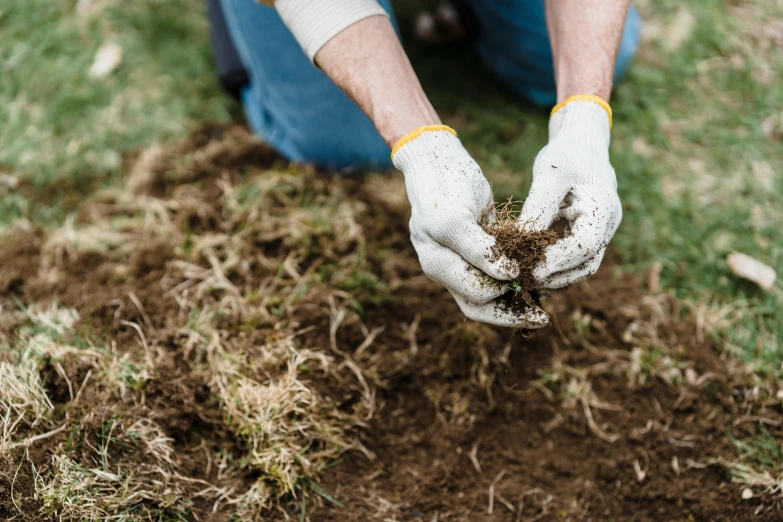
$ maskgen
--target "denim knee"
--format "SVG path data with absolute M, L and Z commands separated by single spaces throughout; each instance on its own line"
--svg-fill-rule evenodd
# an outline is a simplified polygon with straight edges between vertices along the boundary
M 641 35 L 642 23 L 641 15 L 635 7 L 631 4 L 629 10 L 619 48 L 615 65 L 614 80 L 616 82 L 620 81 L 625 74 L 633 58 L 636 54 Z
M 477 42 L 477 51 L 492 72 L 518 94 L 537 106 L 550 107 L 557 102 L 553 57 L 546 25 L 545 5 L 544 0 L 470 0 L 479 23 L 479 36 Z M 636 52 L 641 32 L 641 18 L 636 8 L 631 6 L 628 13 L 616 61 L 614 77 L 615 82 L 622 77 Z
M 390 150 L 369 119 L 354 102 L 329 80 L 323 72 L 312 65 L 274 9 L 259 5 L 253 0 L 222 0 L 222 6 L 230 35 L 248 72 L 250 83 L 241 93 L 241 100 L 248 121 L 253 131 L 287 158 L 296 161 L 310 162 L 328 169 L 385 169 L 391 167 Z M 388 9 L 388 1 L 384 0 L 381 4 Z

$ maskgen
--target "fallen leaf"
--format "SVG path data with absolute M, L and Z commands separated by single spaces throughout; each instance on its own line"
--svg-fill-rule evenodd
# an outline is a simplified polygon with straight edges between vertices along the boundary
M 776 274 L 773 268 L 758 260 L 748 255 L 736 252 L 733 252 L 727 258 L 727 263 L 730 269 L 735 275 L 753 282 L 766 290 L 770 290 L 773 286 L 776 278 Z
M 88 73 L 90 77 L 98 79 L 104 78 L 111 74 L 120 64 L 122 59 L 123 50 L 118 44 L 111 42 L 107 42 L 98 49 Z

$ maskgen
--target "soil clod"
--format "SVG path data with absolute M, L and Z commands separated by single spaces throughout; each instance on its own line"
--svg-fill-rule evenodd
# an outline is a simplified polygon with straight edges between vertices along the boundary
M 494 261 L 503 260 L 507 269 L 518 272 L 517 278 L 510 283 L 511 290 L 499 298 L 503 308 L 517 315 L 522 315 L 531 307 L 540 305 L 540 296 L 533 275 L 534 267 L 544 259 L 546 249 L 560 238 L 554 230 L 531 231 L 520 229 L 517 218 L 519 213 L 514 210 L 515 202 L 510 199 L 498 207 L 494 221 L 482 225 L 487 232 L 497 240 L 492 248 L 489 260 Z

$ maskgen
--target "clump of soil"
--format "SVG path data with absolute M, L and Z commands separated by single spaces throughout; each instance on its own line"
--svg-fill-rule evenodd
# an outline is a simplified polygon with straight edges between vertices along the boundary
M 492 222 L 482 224 L 485 231 L 495 238 L 496 242 L 492 248 L 489 260 L 494 261 L 504 259 L 508 269 L 518 271 L 519 275 L 510 285 L 512 289 L 501 297 L 500 301 L 505 309 L 517 315 L 523 315 L 531 306 L 540 306 L 540 300 L 532 272 L 536 265 L 544 259 L 546 249 L 560 238 L 554 230 L 530 231 L 520 230 L 517 222 L 518 212 L 514 211 L 514 202 L 510 199 L 496 209 L 496 219 Z

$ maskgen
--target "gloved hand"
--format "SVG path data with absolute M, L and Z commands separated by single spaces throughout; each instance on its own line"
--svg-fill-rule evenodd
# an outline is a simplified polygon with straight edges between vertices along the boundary
M 608 104 L 599 97 L 590 95 L 576 95 L 553 108 L 549 124 L 549 142 L 539 153 L 534 163 L 532 187 L 519 218 L 518 227 L 530 230 L 542 230 L 548 228 L 557 217 L 567 220 L 566 237 L 549 247 L 542 262 L 532 272 L 541 289 L 561 288 L 585 279 L 597 271 L 609 242 L 617 229 L 622 218 L 622 207 L 618 196 L 615 172 L 610 163 L 608 151 L 610 140 L 611 110 Z
M 547 314 L 537 308 L 529 310 L 524 316 L 514 315 L 494 300 L 509 289 L 493 281 L 486 276 L 501 281 L 514 279 L 517 274 L 510 271 L 508 261 L 501 259 L 490 261 L 490 250 L 495 240 L 482 229 L 478 222 L 494 214 L 494 201 L 490 185 L 477 165 L 464 148 L 453 130 L 443 125 L 422 127 L 402 138 L 394 147 L 392 157 L 394 165 L 404 173 L 406 189 L 412 210 L 410 223 L 411 239 L 425 273 L 448 289 L 465 315 L 472 320 L 503 326 L 535 328 L 548 324 Z

